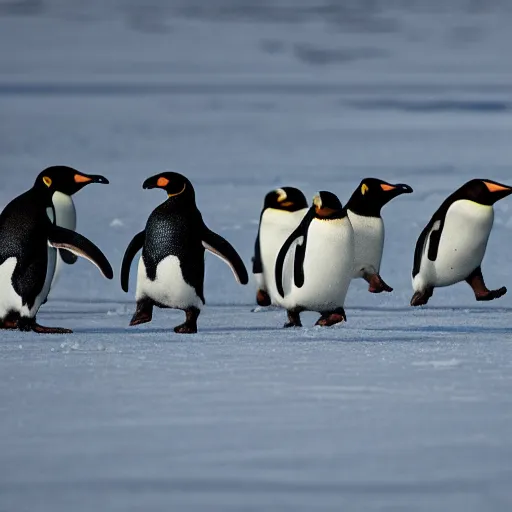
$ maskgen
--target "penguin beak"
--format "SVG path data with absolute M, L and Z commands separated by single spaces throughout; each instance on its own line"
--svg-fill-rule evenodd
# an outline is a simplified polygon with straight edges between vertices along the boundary
M 395 184 L 396 189 L 400 191 L 399 193 L 401 194 L 408 193 L 412 193 L 413 191 L 412 187 L 408 186 L 410 185 L 402 184 L 397 184 L 396 186 Z
M 161 176 L 160 177 L 156 176 L 153 176 L 144 181 L 143 185 L 143 189 L 165 188 L 169 185 L 170 181 L 168 179 Z
M 383 183 L 382 185 L 381 183 L 381 189 L 385 192 L 393 192 L 393 196 L 395 197 L 402 194 L 407 193 L 412 193 L 413 189 L 409 186 L 405 184 L 398 184 L 392 185 Z
M 103 184 L 108 184 L 110 183 L 108 179 L 105 177 L 101 175 L 91 175 L 90 178 L 92 178 L 92 183 Z
M 80 173 L 76 173 L 74 177 L 75 183 L 81 185 L 86 185 L 92 183 L 109 184 L 109 180 L 103 176 L 99 175 L 89 175 Z
M 493 193 L 499 192 L 502 194 L 508 195 L 508 194 L 512 193 L 512 188 L 508 186 L 492 182 L 484 181 L 484 183 L 490 192 Z
M 492 205 L 499 200 L 506 197 L 512 193 L 512 187 L 495 182 L 484 180 L 483 181 L 490 193 L 491 199 Z
M 155 178 L 149 178 L 145 180 L 142 187 L 144 188 L 142 189 L 152 189 L 156 187 L 156 183 L 154 179 Z

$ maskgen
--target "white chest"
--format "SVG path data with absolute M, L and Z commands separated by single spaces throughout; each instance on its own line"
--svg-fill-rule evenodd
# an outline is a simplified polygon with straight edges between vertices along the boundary
M 262 216 L 260 227 L 260 248 L 264 282 L 268 293 L 274 303 L 278 304 L 280 300 L 277 291 L 275 281 L 275 266 L 277 257 L 280 250 L 284 243 L 301 222 L 308 209 L 307 208 L 294 212 L 289 212 L 273 209 L 266 209 Z
M 203 305 L 194 288 L 184 281 L 179 260 L 176 256 L 170 255 L 163 259 L 157 266 L 156 277 L 154 281 L 148 279 L 144 262 L 141 256 L 139 260 L 136 299 L 139 300 L 145 297 L 149 297 L 158 303 L 170 308 L 185 309 L 189 307 L 194 306 L 200 309 Z
M 34 317 L 39 309 L 42 302 L 47 296 L 47 289 L 46 284 L 36 298 L 34 304 L 30 310 L 19 295 L 14 290 L 12 282 L 12 278 L 17 262 L 17 258 L 11 257 L 6 260 L 0 267 L 0 318 L 4 318 L 9 312 L 15 312 L 24 317 Z M 55 264 L 55 258 L 47 263 L 51 270 Z
M 302 287 L 298 288 L 294 285 L 293 268 L 285 269 L 283 282 L 285 294 L 283 306 L 288 308 L 300 306 L 313 311 L 326 311 L 339 307 L 343 307 L 345 299 L 352 276 L 354 261 L 354 234 L 349 218 L 327 221 L 315 219 L 311 222 L 308 232 L 304 262 L 304 283 Z M 284 265 L 293 265 L 293 259 L 289 259 Z
M 48 216 L 52 222 L 61 227 L 72 230 L 76 230 L 76 210 L 71 196 L 58 192 L 54 192 L 52 199 L 53 207 L 54 205 L 55 217 L 51 208 L 46 209 Z M 43 298 L 43 302 L 50 290 L 55 284 L 63 264 L 61 258 L 56 249 L 48 246 L 48 265 L 45 285 L 44 288 L 46 294 Z
M 485 206 L 466 200 L 460 200 L 453 203 L 447 212 L 441 236 L 436 260 L 432 263 L 427 257 L 430 239 L 426 245 L 420 272 L 428 274 L 428 280 L 437 286 L 447 286 L 463 280 L 476 268 L 480 265 L 483 259 L 494 218 L 494 211 L 492 206 Z M 435 223 L 434 228 L 439 228 L 439 224 Z
M 72 197 L 60 192 L 55 192 L 52 197 L 52 201 L 55 211 L 55 221 L 58 226 L 73 230 L 76 230 L 76 209 Z
M 356 214 L 348 210 L 348 215 L 354 231 L 354 277 L 361 277 L 366 273 L 374 274 L 380 272 L 380 266 L 383 252 L 385 232 L 382 218 L 362 216 Z
M 12 276 L 17 263 L 17 258 L 11 257 L 6 260 L 0 267 L 0 319 L 3 318 L 12 311 L 20 313 L 22 309 L 22 299 L 14 290 L 12 284 Z

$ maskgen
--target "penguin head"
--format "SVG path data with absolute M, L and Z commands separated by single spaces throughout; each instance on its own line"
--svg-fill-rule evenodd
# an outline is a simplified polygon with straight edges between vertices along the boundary
M 313 206 L 316 218 L 327 219 L 338 219 L 346 216 L 346 209 L 344 209 L 338 197 L 334 194 L 328 191 L 321 191 L 313 198 Z
M 346 206 L 346 208 L 359 215 L 370 217 L 380 217 L 381 208 L 394 198 L 402 194 L 408 193 L 412 193 L 413 189 L 409 186 L 405 184 L 391 184 L 375 178 L 364 178 L 352 195 Z
M 487 179 L 473 179 L 464 184 L 459 190 L 455 192 L 455 199 L 467 199 L 482 205 L 492 206 L 496 202 L 512 193 L 512 187 Z
M 270 192 L 265 196 L 263 211 L 268 208 L 281 210 L 290 212 L 294 212 L 309 207 L 305 196 L 299 189 L 292 187 L 284 187 Z
M 145 180 L 143 184 L 143 189 L 150 189 L 159 188 L 164 190 L 167 194 L 169 198 L 175 198 L 181 200 L 195 200 L 195 194 L 194 189 L 190 181 L 184 176 L 178 173 L 172 172 L 163 172 Z
M 109 182 L 106 178 L 100 175 L 91 175 L 80 172 L 73 168 L 66 166 L 53 166 L 47 168 L 38 175 L 34 186 L 40 189 L 47 190 L 51 193 L 60 192 L 69 196 L 73 195 L 87 185 L 93 183 L 108 184 Z

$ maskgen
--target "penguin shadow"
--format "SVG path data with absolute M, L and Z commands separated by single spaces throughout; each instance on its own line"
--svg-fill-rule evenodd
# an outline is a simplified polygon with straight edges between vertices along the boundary
M 86 305 L 103 304 L 126 305 L 133 305 L 134 301 L 130 299 L 108 298 L 104 298 L 84 299 L 68 296 L 61 297 L 55 298 L 50 297 L 49 304 L 69 304 Z
M 430 305 L 420 308 L 414 308 L 410 306 L 398 307 L 371 307 L 361 306 L 347 307 L 346 310 L 361 313 L 366 313 L 370 312 L 375 313 L 384 312 L 390 312 L 399 313 L 406 312 L 426 315 L 430 312 L 437 314 L 440 312 L 444 312 L 448 313 L 453 312 L 464 312 L 470 314 L 485 314 L 494 313 L 499 314 L 508 313 L 512 313 L 512 307 L 478 306 L 431 306 Z
M 256 326 L 247 327 L 239 326 L 233 326 L 231 327 L 212 327 L 201 330 L 198 332 L 207 334 L 208 333 L 216 334 L 227 333 L 243 332 L 248 333 L 252 332 L 255 333 L 270 332 L 283 331 L 282 327 L 278 326 L 264 326 L 260 327 Z
M 154 327 L 141 329 L 137 329 L 129 326 L 125 327 L 92 327 L 78 328 L 73 330 L 75 334 L 110 334 L 127 335 L 127 337 L 160 334 L 168 334 L 170 333 L 175 334 L 173 331 L 173 326 L 166 328 L 160 328 Z
M 79 334 L 121 334 L 129 336 L 136 335 L 141 336 L 145 335 L 164 334 L 169 334 L 176 335 L 176 339 L 188 338 L 193 339 L 196 335 L 183 335 L 174 333 L 174 324 L 167 327 L 156 327 L 139 329 L 132 327 L 95 327 L 74 329 L 74 333 Z M 235 327 L 209 327 L 202 329 L 199 327 L 197 335 L 217 334 L 238 332 L 242 333 L 259 332 L 273 332 L 284 330 L 280 326 L 272 327 Z
M 512 328 L 508 327 L 492 327 L 478 326 L 456 325 L 450 326 L 412 326 L 408 327 L 400 326 L 387 326 L 384 328 L 376 328 L 372 327 L 364 329 L 367 331 L 378 332 L 384 331 L 410 333 L 423 333 L 427 334 L 440 333 L 465 334 L 476 334 L 480 333 L 485 334 L 507 334 L 512 333 Z

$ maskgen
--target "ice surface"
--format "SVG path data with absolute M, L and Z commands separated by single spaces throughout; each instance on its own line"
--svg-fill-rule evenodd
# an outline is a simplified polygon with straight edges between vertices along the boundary
M 208 225 L 232 242 L 249 266 L 263 196 L 269 189 L 284 185 L 299 186 L 311 197 L 319 189 L 331 189 L 345 202 L 363 176 L 411 184 L 415 194 L 399 197 L 383 210 L 387 236 L 381 275 L 396 290 L 390 295 L 369 295 L 363 281 L 353 281 L 347 300 L 348 324 L 327 330 L 312 327 L 317 315 L 304 314 L 305 329 L 283 331 L 284 314 L 277 310 L 253 312 L 254 288 L 237 286 L 227 265 L 207 255 L 205 293 L 208 304 L 199 320 L 200 333 L 192 338 L 175 335 L 170 328 L 182 321 L 182 312 L 156 311 L 153 323 L 129 330 L 133 305 L 135 266 L 129 294 L 84 261 L 65 269 L 49 303 L 40 310 L 40 323 L 73 328 L 76 333 L 58 337 L 9 332 L 0 333 L 0 511 L 335 510 L 360 511 L 509 511 L 512 507 L 512 295 L 488 304 L 476 304 L 466 284 L 436 291 L 427 309 L 409 309 L 412 258 L 417 235 L 445 196 L 469 178 L 482 176 L 510 183 L 512 110 L 511 9 L 505 2 L 413 2 L 407 9 L 404 2 L 353 2 L 131 1 L 79 2 L 48 0 L 0 3 L 0 207 L 27 188 L 43 167 L 60 163 L 109 176 L 109 187 L 91 185 L 77 196 L 78 230 L 103 248 L 118 273 L 124 249 L 164 194 L 140 188 L 145 178 L 167 168 L 185 173 L 195 184 L 198 204 Z M 489 286 L 512 285 L 511 251 L 512 203 L 507 198 L 496 205 L 496 221 L 482 269 Z

